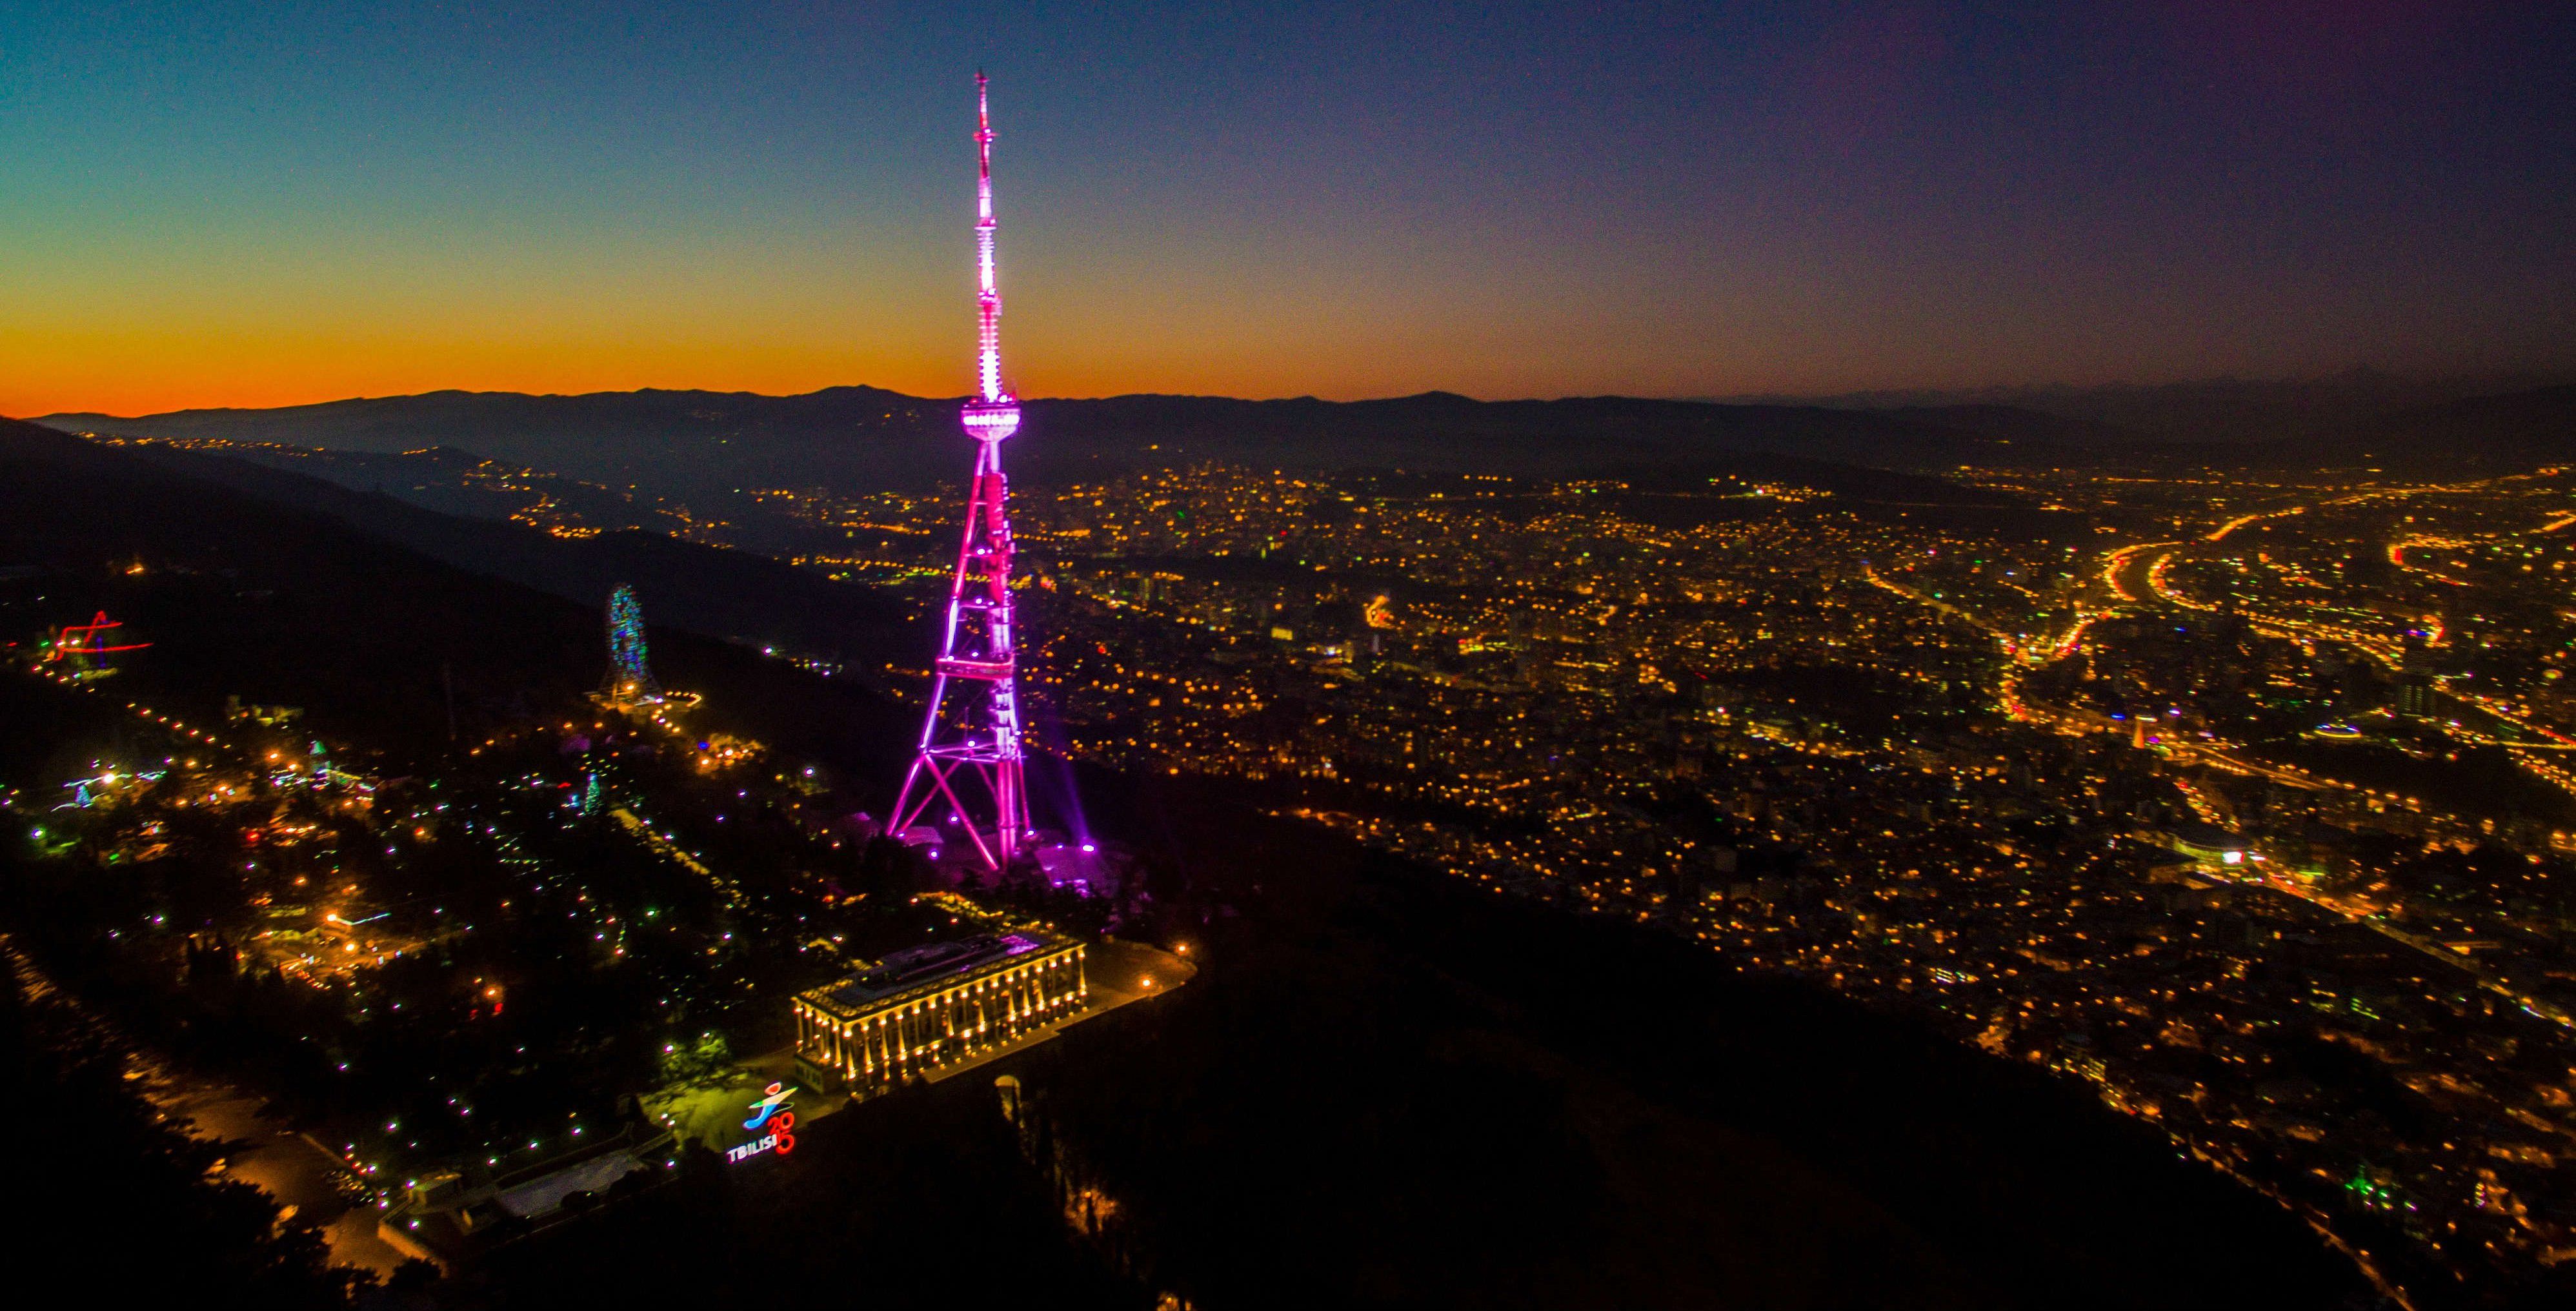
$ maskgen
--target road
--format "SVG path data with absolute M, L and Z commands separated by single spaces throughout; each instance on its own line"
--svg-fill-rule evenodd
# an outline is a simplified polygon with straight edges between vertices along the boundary
M 142 1084 L 145 1096 L 166 1116 L 184 1121 L 190 1136 L 223 1144 L 227 1153 L 220 1177 L 243 1180 L 264 1190 L 282 1206 L 294 1208 L 290 1220 L 319 1225 L 329 1245 L 333 1264 L 355 1266 L 389 1276 L 403 1258 L 377 1236 L 373 1208 L 351 1208 L 332 1182 L 342 1167 L 332 1155 L 278 1120 L 260 1115 L 258 1099 L 215 1081 L 179 1072 L 139 1049 L 111 1026 L 61 990 L 4 934 L 0 934 L 0 954 L 29 1000 L 54 999 L 68 1005 L 79 1018 L 125 1051 L 125 1078 Z
M 215 1082 L 155 1073 L 146 1092 L 155 1105 L 174 1118 L 186 1118 L 191 1136 L 224 1144 L 226 1155 L 221 1177 L 251 1183 L 294 1212 L 291 1219 L 320 1226 L 329 1244 L 332 1262 L 389 1275 L 405 1258 L 377 1236 L 377 1213 L 373 1205 L 350 1206 L 334 1184 L 343 1167 L 330 1153 L 277 1120 L 260 1114 L 260 1099 Z

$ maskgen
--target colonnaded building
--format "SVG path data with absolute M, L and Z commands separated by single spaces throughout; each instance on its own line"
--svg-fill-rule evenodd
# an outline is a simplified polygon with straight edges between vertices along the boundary
M 1088 1000 L 1083 944 L 1035 930 L 1022 929 L 905 949 L 833 983 L 801 993 L 795 999 L 798 1079 L 819 1090 L 849 1089 L 863 1098 L 962 1060 L 1082 1009 Z

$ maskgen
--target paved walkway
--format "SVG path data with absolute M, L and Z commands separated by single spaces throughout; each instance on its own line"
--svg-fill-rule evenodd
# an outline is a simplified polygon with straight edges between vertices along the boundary
M 251 1182 L 293 1212 L 286 1218 L 321 1225 L 334 1264 L 357 1266 L 388 1276 L 404 1259 L 376 1235 L 376 1216 L 372 1207 L 351 1208 L 332 1183 L 343 1167 L 337 1159 L 281 1122 L 260 1116 L 258 1100 L 217 1082 L 179 1074 L 139 1048 L 55 986 L 5 934 L 0 934 L 0 958 L 17 976 L 24 995 L 31 1000 L 61 996 L 81 1019 L 125 1050 L 125 1078 L 140 1082 L 148 1099 L 167 1116 L 188 1119 L 193 1137 L 230 1144 L 220 1176 Z
M 350 1206 L 333 1182 L 344 1170 L 337 1158 L 279 1122 L 259 1115 L 259 1100 L 217 1083 L 173 1081 L 165 1074 L 147 1093 L 168 1114 L 189 1119 L 194 1137 L 226 1143 L 227 1151 L 221 1178 L 242 1180 L 260 1188 L 292 1212 L 292 1220 L 319 1225 L 329 1243 L 332 1262 L 389 1275 L 405 1258 L 377 1235 L 378 1212 L 370 1205 Z

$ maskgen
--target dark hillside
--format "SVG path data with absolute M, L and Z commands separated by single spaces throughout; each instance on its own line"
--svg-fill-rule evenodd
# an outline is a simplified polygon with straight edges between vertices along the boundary
M 2226 447 L 2258 446 L 2320 432 L 2352 430 L 2394 415 L 2486 395 L 2498 395 L 2563 381 L 2563 377 L 2540 374 L 2464 376 L 2403 376 L 2365 367 L 2325 376 L 2271 379 L 2226 377 L 2153 384 L 2031 385 L 1944 390 L 1885 390 L 1816 397 L 1743 398 L 1885 411 L 1928 417 L 1943 411 L 2002 411 L 2049 416 L 2098 432 L 2111 439 L 2207 448 L 2196 453 L 2202 459 L 2230 458 Z
M 812 746 L 901 740 L 890 703 L 855 684 L 840 687 L 716 638 L 769 616 L 776 624 L 742 633 L 862 658 L 880 655 L 885 634 L 906 627 L 866 595 L 763 559 L 636 533 L 571 542 L 509 524 L 457 519 L 235 462 L 182 456 L 162 462 L 0 420 L 0 562 L 45 570 L 13 591 L 8 641 L 106 608 L 155 646 L 132 656 L 121 683 L 204 719 L 215 715 L 225 696 L 306 707 L 317 730 L 384 745 L 416 761 L 445 749 L 452 696 L 458 738 L 469 743 L 506 722 L 575 708 L 606 665 L 600 606 L 616 582 L 635 582 L 655 619 L 656 662 L 675 685 L 726 691 L 724 713 L 762 740 Z M 211 472 L 275 495 L 269 500 L 188 472 Z
M 299 514 L 325 516 L 350 530 L 468 570 L 509 580 L 587 605 L 598 605 L 618 582 L 637 583 L 651 620 L 742 642 L 855 661 L 878 659 L 906 621 L 902 609 L 875 592 L 845 587 L 759 555 L 690 544 L 656 532 L 614 532 L 587 539 L 562 539 L 523 525 L 429 511 L 386 496 L 226 457 L 156 447 L 106 448 L 30 425 L 14 424 L 0 430 L 0 455 L 34 457 L 51 466 L 97 474 L 125 484 L 155 469 L 185 483 L 218 486 L 232 499 L 254 501 Z
M 1909 1020 L 1869 1014 L 1795 980 L 1743 978 L 1712 957 L 1649 930 L 1496 898 L 1268 817 L 1231 817 L 1220 787 L 1156 779 L 1095 805 L 1095 818 L 1151 835 L 1201 889 L 1245 910 L 1201 927 L 1202 975 L 1151 1012 L 1120 1013 L 1021 1072 L 1044 1095 L 1078 1181 L 1104 1189 L 1157 1282 L 1211 1305 L 1534 1307 L 2342 1307 L 2360 1279 L 2287 1214 L 2188 1162 L 2153 1130 L 2109 1113 L 2081 1089 L 1954 1045 Z
M 2461 400 L 2404 411 L 2342 432 L 2324 432 L 2296 444 L 2296 449 L 2321 462 L 2385 459 L 2398 466 L 2463 476 L 2510 472 L 2576 459 L 2576 386 L 2562 386 Z

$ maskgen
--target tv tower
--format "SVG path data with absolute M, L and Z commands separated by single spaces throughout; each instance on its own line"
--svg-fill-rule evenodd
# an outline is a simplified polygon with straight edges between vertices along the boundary
M 889 832 L 899 837 L 936 801 L 944 801 L 964 827 L 986 866 L 998 871 L 1034 837 L 1023 785 L 1021 729 L 1016 701 L 1013 617 L 1009 586 L 1012 552 L 999 447 L 1019 426 L 1019 407 L 1001 378 L 990 148 L 993 140 L 983 74 L 977 74 L 979 171 L 977 241 L 979 337 L 978 390 L 962 409 L 962 427 L 977 443 L 976 462 L 929 703 L 918 750 L 894 806 Z M 969 798 L 978 789 L 960 787 L 970 777 L 991 804 L 989 827 Z

